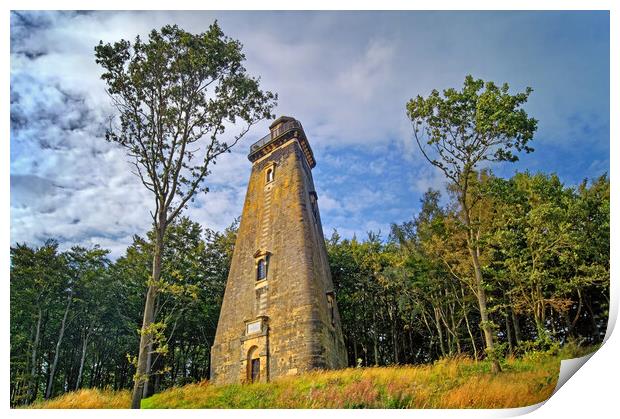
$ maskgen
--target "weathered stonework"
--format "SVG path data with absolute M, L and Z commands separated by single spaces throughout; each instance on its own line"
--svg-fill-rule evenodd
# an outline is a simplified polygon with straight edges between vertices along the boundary
M 267 381 L 276 377 L 316 369 L 343 368 L 348 364 L 327 256 L 311 171 L 315 164 L 313 155 L 300 124 L 292 118 L 281 117 L 271 125 L 271 135 L 253 146 L 249 157 L 253 165 L 211 356 L 211 380 L 216 383 L 229 383 L 255 381 Z

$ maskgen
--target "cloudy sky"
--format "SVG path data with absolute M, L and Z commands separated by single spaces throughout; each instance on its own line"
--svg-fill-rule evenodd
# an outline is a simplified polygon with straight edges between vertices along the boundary
M 460 87 L 466 74 L 500 83 L 508 82 L 515 93 L 530 85 L 534 90 L 525 109 L 540 122 L 533 144 L 536 151 L 516 163 L 494 166 L 495 173 L 508 177 L 516 170 L 556 172 L 568 186 L 609 171 L 609 13 L 603 12 L 193 12 L 13 12 L 11 16 L 11 126 L 10 141 L 11 241 L 36 245 L 53 236 L 64 246 L 99 244 L 112 250 L 114 258 L 122 254 L 134 234 L 144 234 L 150 224 L 151 197 L 131 172 L 124 152 L 103 140 L 104 120 L 113 113 L 92 52 L 95 44 L 146 35 L 152 29 L 174 22 L 189 32 L 203 32 L 216 18 L 226 34 L 243 42 L 250 74 L 262 76 L 262 87 L 280 94 L 276 114 L 293 116 L 302 122 L 318 162 L 314 175 L 326 236 L 335 228 L 345 237 L 364 236 L 367 230 L 388 232 L 390 223 L 408 220 L 418 210 L 420 197 L 429 187 L 443 188 L 443 177 L 424 161 L 412 142 L 411 127 L 405 115 L 405 102 L 418 94 L 427 95 L 434 88 Z M 212 192 L 199 196 L 186 214 L 206 227 L 221 230 L 241 213 L 250 168 L 247 153 L 250 143 L 268 133 L 268 121 L 254 127 L 234 153 L 222 157 L 208 181 Z

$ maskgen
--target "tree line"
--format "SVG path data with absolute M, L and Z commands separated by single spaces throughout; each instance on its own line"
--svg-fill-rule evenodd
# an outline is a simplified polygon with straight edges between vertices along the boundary
M 548 350 L 573 339 L 583 344 L 597 344 L 604 338 L 609 307 L 609 178 L 605 175 L 574 187 L 564 186 L 556 175 L 519 173 L 506 180 L 482 171 L 470 180 L 482 197 L 472 220 L 482 247 L 480 258 L 485 280 L 490 325 L 496 340 L 496 358 Z M 450 190 L 444 200 L 438 191 L 428 190 L 421 202 L 421 209 L 411 220 L 393 225 L 387 237 L 371 231 L 365 239 L 343 239 L 335 230 L 326 241 L 350 366 L 428 363 L 443 357 L 464 356 L 481 359 L 488 355 L 473 283 L 474 271 L 467 253 L 466 229 L 459 220 L 459 206 Z M 58 242 L 51 240 L 36 248 L 20 243 L 11 248 L 11 404 L 15 406 L 85 387 L 129 389 L 133 384 L 143 304 L 150 273 L 154 242 L 152 233 L 143 238 L 136 235 L 123 256 L 111 262 L 108 251 L 97 246 L 60 251 Z M 169 387 L 208 378 L 212 345 L 236 236 L 238 221 L 222 232 L 213 232 L 183 216 L 167 230 L 161 272 L 165 281 L 155 305 L 158 320 L 152 329 L 155 337 L 148 365 L 149 378 L 145 396 Z
M 474 268 L 468 255 L 467 227 L 462 224 L 461 208 L 451 190 L 444 206 L 439 191 L 429 190 L 423 197 L 419 213 L 409 221 L 393 225 L 387 239 L 372 231 L 363 239 L 342 239 L 335 230 L 327 241 L 330 265 L 336 290 L 350 365 L 378 365 L 429 362 L 444 357 L 465 355 L 477 359 L 489 356 L 499 361 L 507 355 L 520 356 L 528 352 L 550 350 L 571 340 L 587 345 L 600 343 L 605 335 L 609 306 L 609 179 L 605 174 L 592 182 L 584 181 L 576 188 L 564 186 L 556 175 L 519 173 L 508 179 L 498 178 L 486 171 L 470 178 L 471 186 L 482 194 L 471 221 L 481 250 L 479 257 L 484 275 L 483 286 L 487 296 L 488 326 L 492 331 L 495 342 L 494 353 L 488 353 L 478 301 Z
M 76 246 L 66 251 L 60 251 L 58 241 L 49 240 L 39 247 L 17 244 L 11 248 L 10 299 L 11 334 L 10 365 L 10 398 L 12 406 L 27 404 L 41 398 L 49 398 L 62 393 L 88 387 L 125 389 L 133 386 L 144 298 L 151 272 L 154 238 L 150 232 L 145 238 L 136 235 L 124 255 L 115 261 L 110 260 L 109 251 L 96 246 L 89 248 Z M 153 328 L 155 337 L 149 360 L 147 395 L 173 385 L 181 385 L 208 377 L 210 347 L 213 341 L 236 234 L 237 222 L 222 232 L 203 230 L 199 224 L 183 217 L 169 227 L 165 239 L 167 246 L 162 257 L 162 273 L 165 283 L 154 305 L 158 319 Z

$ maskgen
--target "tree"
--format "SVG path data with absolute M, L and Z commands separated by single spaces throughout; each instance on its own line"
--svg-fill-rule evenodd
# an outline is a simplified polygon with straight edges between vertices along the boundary
M 80 321 L 78 326 L 79 330 L 78 334 L 81 339 L 80 360 L 74 389 L 79 389 L 82 382 L 88 347 L 92 337 L 96 330 L 101 327 L 102 320 L 110 309 L 112 302 L 110 298 L 111 292 L 111 278 L 108 272 L 108 266 L 110 262 L 107 257 L 110 251 L 102 249 L 97 246 L 91 249 L 86 249 L 80 246 L 74 246 L 67 254 L 69 268 L 74 280 L 74 291 L 77 315 Z
M 102 76 L 113 104 L 119 113 L 120 126 L 114 126 L 111 120 L 105 140 L 121 145 L 132 159 L 136 174 L 154 199 L 154 209 L 151 213 L 155 238 L 151 278 L 148 283 L 132 401 L 132 408 L 139 408 L 146 376 L 148 353 L 152 342 L 155 302 L 161 283 L 162 257 L 166 228 L 199 192 L 209 192 L 205 182 L 218 156 L 229 151 L 248 131 L 252 125 L 265 118 L 270 118 L 277 96 L 259 89 L 259 80 L 248 75 L 242 64 L 245 59 L 240 42 L 226 37 L 216 21 L 203 34 L 193 35 L 174 25 L 151 31 L 147 42 L 143 42 L 138 35 L 133 45 L 129 41 L 121 40 L 112 44 L 100 42 L 95 48 L 96 62 L 104 68 Z M 245 121 L 242 129 L 227 141 L 222 139 L 223 134 L 239 120 Z
M 606 193 L 607 187 L 604 175 L 588 189 L 586 180 L 576 189 L 564 187 L 556 175 L 530 174 L 526 172 L 517 174 L 509 180 L 494 178 L 489 191 L 498 206 L 498 215 L 493 219 L 494 231 L 492 240 L 497 249 L 494 268 L 506 284 L 505 293 L 509 298 L 512 311 L 530 315 L 534 324 L 537 347 L 544 348 L 554 341 L 561 341 L 567 338 L 567 334 L 575 338 L 574 329 L 578 322 L 584 318 L 594 319 L 594 313 L 590 311 L 588 301 L 591 291 L 597 288 L 597 299 L 606 295 L 605 286 L 609 279 L 608 262 L 609 230 Z M 591 339 L 597 335 L 597 322 L 593 323 L 588 333 L 581 334 L 580 338 Z
M 144 387 L 146 395 L 174 385 L 182 385 L 208 378 L 210 351 L 215 332 L 236 235 L 237 220 L 222 233 L 203 228 L 186 217 L 179 217 L 167 228 L 165 240 L 166 244 L 162 258 L 162 276 L 166 283 L 159 291 L 156 303 L 156 316 L 159 329 L 158 339 L 154 339 L 151 357 L 151 368 L 149 376 L 149 385 Z M 137 236 L 125 255 L 115 263 L 113 276 L 122 283 L 123 294 L 118 296 L 118 301 L 123 301 L 119 309 L 129 308 L 128 315 L 138 311 L 138 307 L 132 301 L 136 299 L 135 289 L 148 278 L 148 261 L 152 259 L 154 244 L 154 233 L 149 232 L 146 240 Z M 116 353 L 124 351 L 131 358 L 135 358 L 135 350 L 119 348 Z M 133 319 L 128 318 L 126 331 L 133 331 Z
M 507 83 L 499 87 L 492 82 L 485 82 L 468 75 L 460 92 L 452 88 L 444 90 L 442 95 L 435 89 L 426 99 L 419 95 L 406 104 L 407 114 L 412 122 L 415 140 L 424 157 L 434 166 L 441 170 L 453 187 L 460 207 L 460 217 L 467 234 L 467 245 L 474 272 L 474 292 L 477 297 L 481 320 L 480 325 L 484 333 L 488 355 L 493 357 L 493 371 L 500 372 L 500 366 L 494 351 L 493 325 L 489 321 L 485 286 L 480 259 L 481 245 L 477 236 L 475 223 L 472 219 L 472 212 L 481 196 L 470 188 L 470 183 L 479 165 L 486 162 L 517 161 L 519 157 L 513 152 L 534 151 L 528 145 L 537 128 L 537 120 L 530 118 L 522 107 L 533 90 L 528 87 L 524 92 L 511 95 Z
M 578 255 L 577 262 L 571 266 L 574 270 L 569 286 L 577 303 L 571 308 L 572 317 L 569 321 L 569 327 L 571 335 L 587 338 L 591 342 L 599 342 L 603 340 L 609 315 L 610 257 L 610 181 L 608 175 L 604 174 L 592 182 L 589 188 L 586 179 L 578 186 L 576 200 L 570 211 L 570 217 L 574 218 L 575 236 L 574 247 Z M 588 312 L 588 317 L 580 315 L 584 311 Z M 579 327 L 579 323 L 586 323 L 587 327 Z M 581 330 L 576 334 L 576 328 Z
M 24 244 L 18 244 L 11 248 L 11 270 L 10 275 L 11 289 L 11 362 L 13 367 L 12 374 L 16 383 L 12 391 L 12 403 L 31 403 L 37 398 L 41 376 L 41 355 L 46 350 L 45 327 L 50 318 L 58 318 L 57 314 L 64 308 L 67 273 L 66 261 L 58 251 L 58 241 L 47 240 L 40 248 L 31 248 Z
M 465 277 L 471 274 L 471 264 L 466 264 L 466 249 L 463 231 L 456 225 L 454 212 L 439 206 L 440 195 L 438 191 L 429 190 L 424 194 L 419 214 L 412 220 L 399 225 L 392 225 L 392 235 L 399 243 L 406 261 L 404 265 L 405 273 L 409 278 L 408 291 L 403 293 L 412 309 L 412 319 L 418 318 L 422 320 L 419 328 L 425 327 L 430 338 L 427 360 L 432 359 L 436 355 L 451 355 L 455 352 L 460 353 L 470 345 L 469 351 L 477 360 L 478 356 L 476 339 L 470 327 L 471 297 L 464 292 Z M 433 346 L 436 341 L 439 351 L 433 351 Z M 434 340 L 435 331 L 438 336 Z
M 535 322 L 537 338 L 542 343 L 550 340 L 549 332 L 545 324 L 549 310 L 553 309 L 560 313 L 564 313 L 572 302 L 558 291 L 565 287 L 562 283 L 566 281 L 564 273 L 566 264 L 575 264 L 573 247 L 575 243 L 572 221 L 568 213 L 573 197 L 572 191 L 565 189 L 556 176 L 548 177 L 542 174 L 533 176 L 528 173 L 519 173 L 509 180 L 494 179 L 492 193 L 498 205 L 504 206 L 500 210 L 501 215 L 494 220 L 496 225 L 494 239 L 501 252 L 501 260 L 498 264 L 509 283 L 508 295 L 515 311 L 531 314 Z

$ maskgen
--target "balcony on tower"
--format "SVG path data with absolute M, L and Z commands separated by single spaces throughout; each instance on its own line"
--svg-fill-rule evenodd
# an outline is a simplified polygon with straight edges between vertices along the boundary
M 250 146 L 250 151 L 248 158 L 252 163 L 274 150 L 281 145 L 292 139 L 297 139 L 298 142 L 306 158 L 308 164 L 310 168 L 314 168 L 316 164 L 313 154 L 301 123 L 292 117 L 282 116 L 274 121 L 270 126 L 270 133 Z

